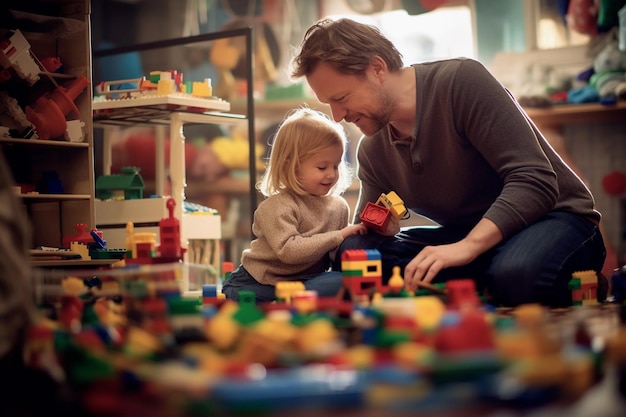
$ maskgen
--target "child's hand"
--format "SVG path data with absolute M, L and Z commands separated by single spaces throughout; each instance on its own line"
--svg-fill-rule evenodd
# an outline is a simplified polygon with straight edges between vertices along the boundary
M 359 234 L 364 235 L 367 231 L 367 229 L 365 225 L 361 224 L 353 224 L 355 225 L 350 225 L 346 227 L 341 230 L 342 236 L 344 239 L 352 235 Z

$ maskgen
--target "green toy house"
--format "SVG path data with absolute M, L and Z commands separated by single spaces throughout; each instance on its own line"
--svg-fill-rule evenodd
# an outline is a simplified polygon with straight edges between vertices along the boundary
M 116 199 L 117 198 L 126 200 L 137 199 L 143 199 L 144 182 L 139 172 L 141 168 L 135 167 L 122 167 L 120 174 L 104 175 L 100 176 L 96 182 L 96 197 L 102 200 Z

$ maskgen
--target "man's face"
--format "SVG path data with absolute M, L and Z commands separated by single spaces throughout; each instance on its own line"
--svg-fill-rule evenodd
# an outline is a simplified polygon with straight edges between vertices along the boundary
M 393 109 L 393 103 L 377 77 L 372 75 L 373 70 L 369 67 L 363 76 L 342 74 L 326 63 L 320 63 L 311 74 L 307 76 L 307 81 L 320 102 L 328 104 L 331 109 L 333 119 L 338 122 L 344 120 L 349 123 L 353 123 L 366 135 L 373 135 L 389 123 Z

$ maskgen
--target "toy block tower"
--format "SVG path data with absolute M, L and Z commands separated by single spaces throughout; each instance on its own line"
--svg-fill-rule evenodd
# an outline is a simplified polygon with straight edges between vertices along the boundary
M 591 270 L 587 270 L 585 271 L 577 271 L 572 274 L 572 278 L 569 282 L 568 286 L 572 293 L 572 305 L 598 305 L 598 277 L 596 272 Z
M 369 295 L 371 291 L 382 292 L 382 266 L 381 255 L 379 251 L 374 249 L 356 249 L 354 250 L 347 250 L 342 253 L 342 264 L 343 286 L 351 295 Z

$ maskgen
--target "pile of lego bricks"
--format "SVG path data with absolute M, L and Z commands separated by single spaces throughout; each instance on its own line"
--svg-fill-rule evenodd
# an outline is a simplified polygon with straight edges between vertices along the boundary
M 456 305 L 449 290 L 446 297 L 431 295 L 415 297 L 388 293 L 369 306 L 341 300 L 320 300 L 310 294 L 287 301 L 257 306 L 253 294 L 242 292 L 238 303 L 215 296 L 205 300 L 187 299 L 176 289 L 175 280 L 181 272 L 151 268 L 151 272 L 138 268 L 116 277 L 99 276 L 99 284 L 72 275 L 61 279 L 62 292 L 46 298 L 45 317 L 30 332 L 25 356 L 30 367 L 51 367 L 78 396 L 91 416 L 154 415 L 168 417 L 210 415 L 305 415 L 309 413 L 365 415 L 431 413 L 438 415 L 484 415 L 485 411 L 535 409 L 554 403 L 562 404 L 564 416 L 611 370 L 624 370 L 624 323 L 620 305 L 577 306 L 553 311 L 536 305 L 494 310 L 471 301 Z M 597 350 L 596 338 L 604 340 L 605 350 Z
M 545 308 L 546 317 L 545 322 L 548 329 L 554 336 L 562 339 L 571 336 L 572 332 L 578 331 L 581 337 L 585 332 L 591 337 L 607 338 L 614 334 L 620 326 L 620 315 L 621 307 L 619 304 L 607 303 L 599 303 L 594 305 L 576 306 L 561 308 Z M 499 307 L 495 309 L 495 314 L 500 317 L 515 317 L 516 308 L 508 307 Z

